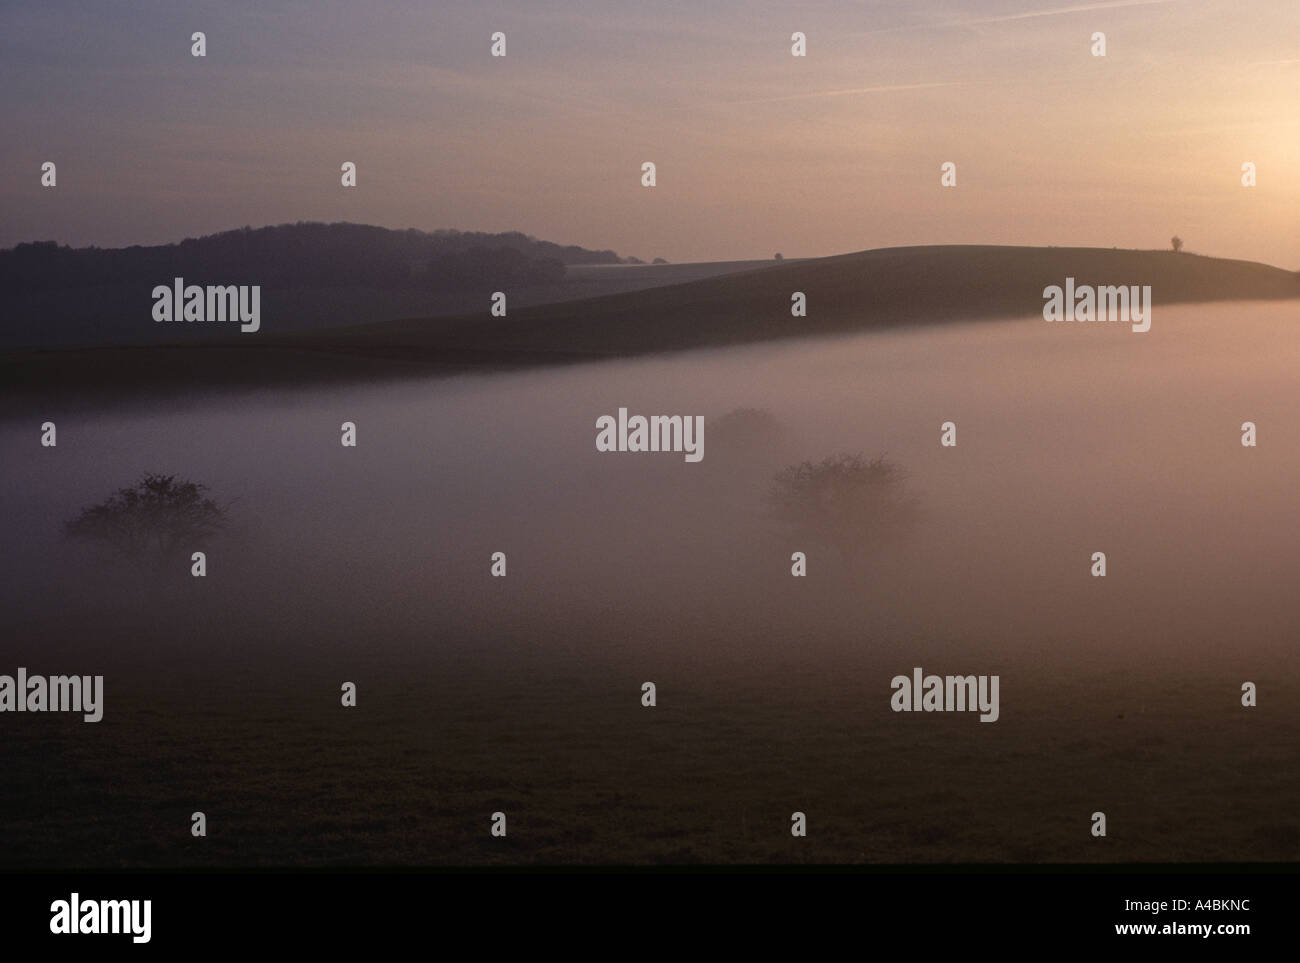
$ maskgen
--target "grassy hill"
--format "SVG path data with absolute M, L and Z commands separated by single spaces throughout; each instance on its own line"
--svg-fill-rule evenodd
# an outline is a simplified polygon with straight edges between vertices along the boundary
M 279 339 L 279 343 L 341 351 L 376 352 L 401 346 L 409 357 L 436 360 L 513 355 L 538 358 L 620 356 L 795 337 L 855 332 L 901 325 L 1041 314 L 1044 288 L 1073 276 L 1078 284 L 1151 285 L 1154 305 L 1217 300 L 1300 298 L 1300 275 L 1257 263 L 1159 251 L 985 246 L 939 246 L 884 249 L 768 266 L 758 270 L 623 295 L 535 307 L 495 320 L 485 312 L 433 324 L 413 318 L 333 330 L 315 337 Z M 808 317 L 795 318 L 790 315 L 791 292 L 807 294 Z
M 1258 263 L 1160 251 L 992 246 L 934 246 L 885 249 L 791 262 L 638 291 L 510 310 L 506 318 L 491 318 L 487 309 L 449 318 L 411 318 L 317 331 L 276 333 L 275 301 L 265 297 L 261 332 L 202 343 L 18 353 L 0 356 L 1 381 L 11 390 L 52 388 L 171 387 L 182 391 L 198 385 L 248 385 L 343 378 L 364 379 L 440 371 L 553 364 L 773 340 L 985 318 L 1039 317 L 1044 287 L 1074 276 L 1077 284 L 1151 285 L 1155 326 L 1163 305 L 1202 301 L 1300 298 L 1300 275 Z M 808 317 L 790 315 L 791 292 L 807 294 Z

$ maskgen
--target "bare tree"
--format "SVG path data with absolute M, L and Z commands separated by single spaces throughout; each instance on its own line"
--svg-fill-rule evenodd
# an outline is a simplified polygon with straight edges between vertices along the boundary
M 857 562 L 869 553 L 894 541 L 909 530 L 919 517 L 916 499 L 905 491 L 906 473 L 882 456 L 868 460 L 860 455 L 841 454 L 830 456 L 815 464 L 809 461 L 787 467 L 776 475 L 769 498 L 776 518 L 785 522 L 802 535 L 834 546 L 846 562 Z
M 133 487 L 120 489 L 103 502 L 83 509 L 77 517 L 65 523 L 64 535 L 104 546 L 117 556 L 141 568 L 162 568 L 196 550 L 201 550 L 228 527 L 228 509 L 205 495 L 207 486 L 168 475 L 149 473 Z
M 1174 252 L 1177 253 L 1181 251 L 1183 247 L 1183 240 L 1177 236 L 1171 237 L 1171 245 Z

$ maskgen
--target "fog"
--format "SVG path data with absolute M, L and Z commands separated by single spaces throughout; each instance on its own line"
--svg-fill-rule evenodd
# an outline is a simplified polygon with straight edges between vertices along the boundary
M 138 657 L 153 666 L 231 659 L 412 658 L 552 660 L 579 672 L 594 660 L 642 666 L 876 660 L 954 671 L 1193 660 L 1240 665 L 1246 672 L 1291 665 L 1300 615 L 1293 598 L 1300 546 L 1294 482 L 1300 473 L 1300 437 L 1295 430 L 1300 341 L 1292 303 L 1159 307 L 1148 334 L 1120 325 L 1068 325 L 1021 319 L 767 345 L 547 370 L 356 387 L 229 394 L 183 407 L 61 415 L 56 449 L 39 445 L 40 410 L 13 413 L 0 427 L 0 497 L 7 529 L 1 596 L 9 627 L 6 660 L 58 671 L 92 671 L 59 662 L 75 651 Z M 211 547 L 206 578 L 191 578 L 187 564 L 162 578 L 137 572 L 60 536 L 61 522 L 152 470 L 204 482 L 238 523 L 237 535 Z M 773 518 L 764 496 L 779 468 L 839 452 L 881 455 L 904 470 L 923 517 L 900 541 L 866 548 L 860 564 Z M 704 460 L 692 465 L 679 453 L 598 453 L 596 419 L 624 407 L 632 414 L 704 415 Z M 721 416 L 748 407 L 771 414 L 752 430 Z M 1257 423 L 1259 447 L 1242 447 L 1242 422 Z M 792 552 L 807 553 L 807 578 L 791 577 Z M 957 447 L 940 446 L 940 425 L 956 423 Z M 357 447 L 340 445 L 342 422 L 357 424 Z M 506 553 L 507 577 L 489 575 L 492 553 Z M 1107 577 L 1091 577 L 1092 553 L 1106 552 Z

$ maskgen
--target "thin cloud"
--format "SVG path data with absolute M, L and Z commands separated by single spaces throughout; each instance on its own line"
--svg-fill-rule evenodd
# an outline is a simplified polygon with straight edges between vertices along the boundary
M 1094 12 L 1113 9 L 1159 5 L 1180 2 L 1180 0 L 1103 0 L 1099 2 L 1061 7 L 1027 11 L 1011 14 L 930 23 L 912 24 L 867 31 L 857 35 L 872 34 L 911 30 L 939 29 L 983 25 L 1070 14 Z
M 937 82 L 899 85 L 882 85 L 867 87 L 817 91 L 748 100 L 728 101 L 724 105 L 737 105 L 771 103 L 816 98 L 889 92 L 961 86 L 966 82 Z
M 1300 125 L 1300 121 L 1286 119 L 1282 120 L 1264 120 L 1162 129 L 1153 129 L 1146 132 L 1149 136 L 1184 136 L 1190 134 L 1212 134 L 1228 131 L 1264 129 L 1269 130 L 1281 127 L 1291 127 Z

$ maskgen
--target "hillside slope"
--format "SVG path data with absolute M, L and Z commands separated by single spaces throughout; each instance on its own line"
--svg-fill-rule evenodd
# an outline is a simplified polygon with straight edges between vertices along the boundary
M 276 334 L 273 301 L 264 302 L 262 331 L 201 344 L 9 354 L 0 361 L 5 381 L 11 388 L 68 386 L 245 384 L 256 385 L 287 381 L 377 377 L 439 371 L 548 364 L 982 318 L 1041 317 L 1044 288 L 1073 276 L 1079 285 L 1151 285 L 1155 326 L 1163 305 L 1202 301 L 1300 298 L 1300 275 L 1258 263 L 1160 251 L 982 246 L 936 246 L 886 249 L 786 263 L 647 290 L 508 311 L 507 318 L 492 318 L 486 308 L 472 315 L 434 319 L 410 318 L 314 332 Z M 791 293 L 807 294 L 808 317 L 791 317 Z
M 1159 251 L 976 246 L 941 246 L 884 249 L 769 266 L 758 270 L 626 294 L 511 311 L 507 318 L 490 318 L 487 312 L 433 323 L 419 319 L 404 319 L 268 341 L 295 346 L 345 351 L 366 351 L 402 347 L 431 358 L 499 354 L 615 356 L 968 319 L 1041 315 L 1044 288 L 1073 276 L 1078 284 L 1151 285 L 1153 305 L 1219 300 L 1300 298 L 1300 275 L 1257 263 Z M 791 317 L 791 294 L 797 290 L 807 294 L 808 317 Z

